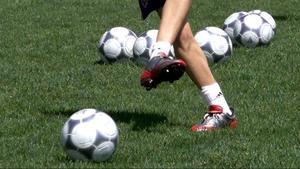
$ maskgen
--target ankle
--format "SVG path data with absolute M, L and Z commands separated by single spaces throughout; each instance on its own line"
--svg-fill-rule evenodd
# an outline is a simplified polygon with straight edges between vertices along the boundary
M 163 41 L 159 41 L 159 42 L 154 43 L 152 47 L 151 52 L 150 59 L 156 56 L 168 56 L 168 55 L 170 52 L 171 48 L 171 44 L 168 42 Z

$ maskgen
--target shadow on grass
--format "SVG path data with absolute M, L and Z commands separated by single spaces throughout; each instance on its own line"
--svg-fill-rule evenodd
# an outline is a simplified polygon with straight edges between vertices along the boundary
M 107 65 L 118 64 L 122 64 L 133 63 L 133 60 L 131 59 L 125 58 L 121 58 L 123 59 L 113 60 L 112 60 L 108 62 L 101 59 L 94 62 L 92 63 L 95 65 Z
M 285 21 L 289 19 L 290 17 L 291 19 L 291 16 L 283 15 L 274 15 L 273 17 L 275 20 L 276 22 L 276 20 L 281 21 Z
M 116 112 L 108 111 L 110 112 L 109 114 L 115 121 L 119 122 L 132 123 L 133 125 L 132 129 L 135 130 L 146 130 L 150 128 L 150 127 L 154 127 L 159 124 L 165 123 L 169 122 L 168 121 L 167 117 L 158 113 L 154 112 L 142 113 L 134 112 L 122 111 Z
M 143 111 L 134 110 L 136 111 L 115 111 L 105 110 L 105 112 L 109 112 L 110 113 L 106 113 L 111 116 L 117 123 L 125 123 L 132 124 L 132 130 L 137 131 L 144 130 L 149 131 L 149 129 L 154 127 L 159 124 L 168 123 L 168 121 L 167 117 L 156 112 L 146 112 L 140 113 Z M 50 111 L 41 111 L 41 113 L 50 116 L 56 116 L 58 115 L 70 117 L 74 112 L 79 111 L 77 110 L 54 110 Z
M 107 64 L 102 60 L 97 60 L 99 61 L 95 61 L 94 64 L 95 65 L 102 65 Z

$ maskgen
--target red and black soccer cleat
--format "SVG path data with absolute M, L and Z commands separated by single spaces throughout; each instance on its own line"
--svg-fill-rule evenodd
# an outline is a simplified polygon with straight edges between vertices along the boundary
M 150 60 L 146 66 L 145 71 L 144 69 L 140 78 L 141 86 L 145 87 L 147 91 L 153 89 L 151 88 L 156 88 L 159 83 L 166 81 L 171 82 L 171 83 L 178 79 L 184 74 L 186 65 L 184 61 L 180 59 L 174 59 L 174 58 L 163 55 L 162 56 L 158 56 L 154 57 Z

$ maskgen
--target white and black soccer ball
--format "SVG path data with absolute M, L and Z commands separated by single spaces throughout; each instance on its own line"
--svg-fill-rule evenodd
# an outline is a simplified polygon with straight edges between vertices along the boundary
M 99 111 L 95 109 L 82 109 L 71 116 L 65 123 L 62 129 L 61 136 L 61 142 L 65 151 L 71 159 L 76 160 L 90 161 L 99 162 L 105 161 L 111 158 L 116 149 L 118 142 L 119 133 L 116 124 L 112 118 L 107 114 L 103 112 Z
M 199 46 L 200 46 L 208 60 L 209 64 L 220 63 L 225 61 L 229 59 L 233 52 L 232 43 L 232 42 L 229 36 L 225 31 L 220 28 L 216 27 L 207 27 L 204 29 L 199 31 L 195 34 L 195 38 Z
M 253 10 L 248 12 L 251 13 L 249 14 L 254 13 L 259 15 L 267 21 L 272 27 L 274 32 L 276 32 L 276 22 L 272 15 L 269 13 L 265 11 L 259 10 Z
M 269 44 L 273 37 L 275 32 L 274 31 L 271 24 L 258 14 L 254 13 L 250 13 L 246 15 L 239 18 L 235 25 L 234 33 L 234 37 L 235 39 L 238 43 L 250 48 L 254 48 L 255 47 L 264 45 Z
M 238 19 L 243 16 L 249 13 L 243 11 L 239 11 L 239 12 L 232 13 L 229 17 L 226 18 L 223 25 L 223 29 L 229 36 L 230 37 L 233 44 L 236 44 L 236 42 L 234 38 L 234 34 L 235 24 Z
M 158 30 L 156 29 L 151 29 L 153 30 L 149 30 L 139 35 L 134 44 L 133 49 L 134 60 L 137 64 L 145 66 L 148 62 L 150 58 L 152 47 L 153 45 L 156 41 L 158 33 Z M 170 49 L 169 56 L 175 57 L 174 56 L 174 49 L 172 45 L 171 51 Z
M 133 46 L 135 41 L 137 37 L 135 33 L 129 29 L 124 27 L 114 27 L 107 31 L 102 35 L 100 40 L 98 44 L 98 49 L 102 56 L 103 61 L 107 63 L 111 63 L 122 59 L 132 59 L 133 57 Z

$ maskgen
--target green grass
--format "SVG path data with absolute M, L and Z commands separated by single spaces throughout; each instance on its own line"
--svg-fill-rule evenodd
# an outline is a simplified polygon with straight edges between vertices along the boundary
M 300 151 L 299 114 L 300 110 L 299 93 L 300 13 L 298 0 L 281 1 L 275 0 L 224 1 L 220 0 L 212 1 L 206 0 L 194 1 L 190 16 L 190 21 L 195 32 L 207 26 L 221 26 L 225 18 L 234 12 L 241 10 L 263 9 L 271 13 L 277 22 L 277 33 L 270 46 L 252 49 L 235 48 L 233 58 L 224 64 L 212 66 L 212 71 L 219 82 L 228 102 L 236 109 L 239 125 L 235 131 L 225 129 L 212 133 L 191 133 L 188 128 L 202 117 L 201 112 L 206 111 L 206 106 L 202 101 L 195 86 L 186 75 L 175 84 L 161 84 L 158 89 L 148 92 L 139 86 L 139 75 L 142 68 L 131 62 L 118 63 L 109 65 L 97 63 L 100 58 L 96 46 L 102 34 L 111 27 L 126 26 L 138 34 L 152 28 L 157 28 L 159 20 L 153 13 L 146 22 L 141 20 L 136 0 L 55 0 L 48 1 L 39 0 L 0 0 L 0 115 L 1 119 L 0 142 L 0 168 L 300 168 Z M 120 133 L 119 145 L 116 152 L 110 161 L 103 163 L 72 162 L 62 150 L 60 143 L 60 131 L 66 119 L 74 112 L 84 108 L 96 108 L 109 114 L 116 120 Z

